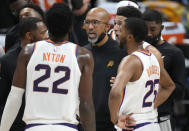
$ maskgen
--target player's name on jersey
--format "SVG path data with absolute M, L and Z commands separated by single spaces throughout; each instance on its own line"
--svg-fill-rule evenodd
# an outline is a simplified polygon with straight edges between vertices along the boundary
M 65 59 L 66 55 L 62 54 L 58 54 L 46 52 L 47 53 L 43 53 L 43 61 L 45 61 L 58 62 L 63 63 Z
M 153 74 L 159 75 L 159 70 L 158 66 L 153 65 L 148 68 L 147 69 L 147 73 L 149 77 Z

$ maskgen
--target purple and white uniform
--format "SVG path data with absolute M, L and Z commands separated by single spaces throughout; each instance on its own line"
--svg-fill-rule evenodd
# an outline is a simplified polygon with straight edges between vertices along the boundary
M 79 104 L 79 98 L 78 94 L 80 78 L 81 74 L 79 66 L 76 58 L 77 52 L 77 45 L 70 42 L 64 42 L 59 45 L 55 44 L 51 41 L 40 41 L 34 44 L 34 51 L 31 57 L 27 67 L 27 73 L 26 92 L 25 96 L 26 102 L 24 114 L 23 119 L 26 123 L 28 125 L 36 124 L 37 125 L 43 124 L 56 125 L 56 124 L 61 125 L 61 124 L 66 126 L 75 128 L 78 123 L 76 118 L 76 114 L 78 110 Z
M 148 51 L 138 50 L 134 52 L 130 55 L 135 55 L 140 60 L 143 67 L 143 71 L 139 79 L 133 82 L 129 82 L 125 87 L 123 91 L 123 95 L 122 103 L 120 107 L 119 116 L 125 114 L 133 114 L 131 115 L 136 121 L 137 126 L 136 126 L 134 131 L 153 131 L 159 131 L 159 126 L 157 123 L 157 112 L 154 108 L 154 101 L 156 97 L 157 91 L 158 93 L 160 74 L 160 67 L 158 61 L 154 55 L 150 52 Z

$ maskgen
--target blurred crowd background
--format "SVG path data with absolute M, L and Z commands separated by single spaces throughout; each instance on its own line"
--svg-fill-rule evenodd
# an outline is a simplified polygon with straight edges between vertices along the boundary
M 162 33 L 162 37 L 170 43 L 178 47 L 183 51 L 185 58 L 186 74 L 187 78 L 186 83 L 187 86 L 184 100 L 176 104 L 174 113 L 177 120 L 177 131 L 189 131 L 189 85 L 189 28 L 189 0 L 169 0 L 171 1 L 165 0 L 137 0 L 138 3 L 142 12 L 143 12 L 147 9 L 154 9 L 160 11 L 162 14 L 164 19 L 164 23 L 163 23 L 165 27 Z M 17 16 L 17 11 L 22 5 L 23 1 L 27 2 L 31 2 L 37 4 L 42 8 L 44 12 L 49 8 L 56 2 L 61 2 L 65 0 L 1 0 L 0 1 L 0 53 L 5 52 L 5 41 L 6 35 L 8 30 L 18 23 L 19 18 Z M 76 2 L 74 6 L 74 2 L 70 0 L 66 1 L 71 3 L 69 5 L 76 11 L 74 12 L 75 16 L 74 31 L 76 38 L 77 43 L 82 46 L 88 44 L 87 38 L 83 24 L 83 21 L 87 12 L 90 8 L 97 7 L 101 7 L 106 9 L 110 14 L 111 19 L 109 23 L 113 25 L 113 20 L 115 16 L 116 12 L 116 5 L 120 0 L 83 0 L 82 7 L 76 7 L 80 5 Z

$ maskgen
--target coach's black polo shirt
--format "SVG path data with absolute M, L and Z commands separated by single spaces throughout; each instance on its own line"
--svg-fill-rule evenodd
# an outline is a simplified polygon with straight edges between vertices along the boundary
M 17 48 L 9 50 L 4 56 L 0 57 L 1 68 L 0 79 L 0 118 L 1 118 L 6 101 L 11 88 L 13 77 L 16 68 L 17 60 L 18 56 L 21 50 L 21 47 L 17 47 Z M 16 118 L 10 130 L 11 131 L 24 131 L 25 124 L 22 120 L 23 113 L 24 111 L 24 101 L 23 99 L 22 105 Z
M 111 87 L 110 86 L 110 81 L 111 77 L 116 76 L 117 71 L 119 64 L 124 56 L 126 56 L 126 51 L 121 50 L 118 45 L 117 41 L 113 40 L 110 36 L 108 40 L 108 41 L 103 45 L 99 47 L 89 44 L 85 46 L 88 49 L 92 52 L 94 59 L 94 63 L 93 82 L 93 98 L 96 116 L 96 127 L 97 131 L 110 131 L 114 130 L 114 126 L 110 118 L 110 114 L 108 106 L 108 99 Z

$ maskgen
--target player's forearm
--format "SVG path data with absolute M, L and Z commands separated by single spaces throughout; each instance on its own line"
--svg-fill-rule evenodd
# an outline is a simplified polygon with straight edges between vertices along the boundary
M 0 131 L 9 131 L 9 130 L 15 119 L 17 115 L 21 105 L 22 101 L 22 97 L 24 93 L 24 89 L 23 89 L 16 87 L 12 86 L 11 89 L 11 90 L 7 99 L 7 100 L 3 113 L 1 121 Z
M 111 121 L 115 124 L 117 123 L 118 119 L 118 115 L 119 109 L 121 102 L 121 93 L 115 92 L 113 91 L 115 90 L 111 90 L 109 97 L 109 108 L 111 117 Z
M 171 84 L 169 88 L 166 88 L 160 87 L 157 95 L 156 98 L 154 106 L 154 108 L 156 108 L 160 105 L 167 100 L 174 90 L 175 88 L 175 84 L 172 84 L 172 86 Z
M 94 109 L 93 102 L 80 102 L 80 108 L 79 106 L 80 110 L 80 119 L 85 131 L 96 131 L 96 127 L 95 114 Z

